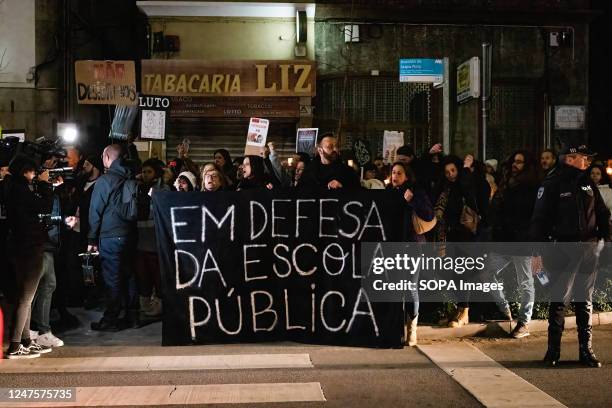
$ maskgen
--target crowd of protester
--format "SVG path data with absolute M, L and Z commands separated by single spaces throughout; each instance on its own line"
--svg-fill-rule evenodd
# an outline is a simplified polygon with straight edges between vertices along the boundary
M 554 150 L 544 150 L 538 159 L 527 151 L 519 150 L 500 163 L 495 158 L 482 163 L 469 154 L 462 158 L 445 154 L 438 143 L 419 157 L 409 145 L 399 147 L 394 163 L 385 164 L 381 156 L 363 166 L 363 178 L 340 157 L 337 141 L 333 134 L 324 134 L 319 140 L 314 154 L 299 152 L 282 162 L 273 142 L 268 143 L 263 156 L 249 155 L 233 159 L 226 149 L 216 149 L 210 162 L 197 164 L 189 156 L 189 139 L 177 145 L 177 156 L 166 163 L 158 159 L 139 160 L 134 144 L 107 146 L 102 154 L 85 156 L 76 148 L 70 149 L 68 158 L 77 175 L 71 180 L 56 179 L 51 184 L 48 171 L 39 168 L 31 158 L 21 156 L 14 159 L 8 169 L 4 169 L 0 190 L 8 218 L 1 219 L 0 235 L 10 237 L 0 244 L 5 254 L 11 254 L 15 273 L 4 272 L 0 290 L 14 307 L 7 356 L 11 358 L 32 358 L 64 344 L 52 333 L 49 319 L 52 303 L 60 315 L 59 327 L 78 326 L 78 320 L 67 310 L 70 305 L 89 309 L 105 304 L 102 320 L 91 323 L 91 330 L 114 331 L 142 325 L 160 318 L 163 308 L 151 197 L 158 191 L 207 192 L 264 189 L 389 189 L 403 204 L 409 221 L 406 226 L 408 240 L 416 242 L 529 242 L 528 232 L 540 184 L 561 166 Z M 513 265 L 521 298 L 518 322 L 511 334 L 516 338 L 527 336 L 534 303 L 534 266 L 532 257 L 525 254 L 498 254 L 493 257 L 493 279 L 509 265 Z M 612 192 L 606 167 L 594 163 L 587 172 L 608 208 L 612 208 Z M 418 291 L 413 291 L 407 312 L 406 339 L 408 344 L 415 345 L 419 306 Z M 79 254 L 98 252 L 95 280 L 87 284 L 83 281 Z M 449 327 L 459 327 L 469 322 L 469 303 L 463 299 L 448 320 Z M 504 291 L 495 291 L 492 299 L 506 319 L 513 319 Z M 113 199 L 120 189 L 124 195 L 132 194 L 137 208 L 133 209 L 125 201 Z M 42 167 L 50 170 L 59 164 L 60 157 L 46 157 Z M 61 222 L 41 222 L 39 214 L 58 215 Z

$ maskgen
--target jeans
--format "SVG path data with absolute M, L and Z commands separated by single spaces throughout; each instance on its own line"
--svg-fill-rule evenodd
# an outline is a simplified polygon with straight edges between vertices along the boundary
M 23 339 L 29 339 L 30 318 L 32 301 L 36 293 L 37 288 L 43 272 L 43 247 L 29 247 L 28 250 L 15 254 L 16 283 L 17 289 L 17 300 L 13 314 L 12 326 L 10 333 L 10 341 L 13 343 L 18 343 Z
M 532 272 L 530 256 L 516 256 L 502 255 L 495 253 L 491 253 L 488 259 L 491 282 L 497 282 L 497 275 L 509 265 L 512 263 L 515 269 L 518 289 L 521 299 L 518 321 L 524 324 L 528 324 L 531 320 L 535 298 L 535 293 L 534 280 Z M 496 303 L 502 311 L 509 305 L 502 290 L 493 292 Z
M 130 237 L 114 237 L 110 238 L 101 238 L 99 248 L 100 259 L 103 279 L 106 287 L 107 295 L 107 300 L 106 309 L 104 313 L 104 319 L 110 322 L 115 322 L 120 318 L 121 311 L 125 311 L 126 318 L 129 309 L 135 306 L 137 297 L 135 279 L 133 271 L 133 260 L 136 254 L 135 240 Z
M 56 279 L 54 263 L 54 252 L 44 252 L 43 256 L 42 275 L 32 304 L 31 321 L 31 328 L 38 331 L 40 335 L 46 333 L 51 330 L 49 321 L 50 315 L 52 297 L 56 287 Z

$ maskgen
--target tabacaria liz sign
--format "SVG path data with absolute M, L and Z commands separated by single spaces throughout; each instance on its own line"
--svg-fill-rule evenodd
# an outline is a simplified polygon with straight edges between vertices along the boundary
M 143 60 L 141 82 L 143 93 L 150 94 L 172 96 L 288 96 L 316 96 L 316 67 L 314 61 L 294 60 L 268 61 L 270 60 L 208 62 L 196 60 Z

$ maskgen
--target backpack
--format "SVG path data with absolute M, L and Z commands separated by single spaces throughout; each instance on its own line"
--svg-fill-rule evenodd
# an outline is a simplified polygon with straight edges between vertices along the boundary
M 138 194 L 139 188 L 137 181 L 133 179 L 125 179 L 120 184 L 116 192 L 116 199 L 115 203 L 118 214 L 123 220 L 129 222 L 138 220 Z

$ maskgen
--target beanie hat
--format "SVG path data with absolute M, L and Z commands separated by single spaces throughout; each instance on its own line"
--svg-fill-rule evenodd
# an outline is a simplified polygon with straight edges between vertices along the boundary
M 181 172 L 178 177 L 175 181 L 174 185 L 177 190 L 179 189 L 179 179 L 182 177 L 186 179 L 191 184 L 192 190 L 195 189 L 196 185 L 197 185 L 196 178 L 194 174 L 188 171 L 184 171 L 186 172 Z
M 488 165 L 494 169 L 494 171 L 497 171 L 498 161 L 495 159 L 490 159 L 485 161 L 485 164 Z
M 104 169 L 102 161 L 99 155 L 90 155 L 84 160 L 88 162 L 92 165 L 92 166 L 96 168 L 102 173 L 104 172 Z

